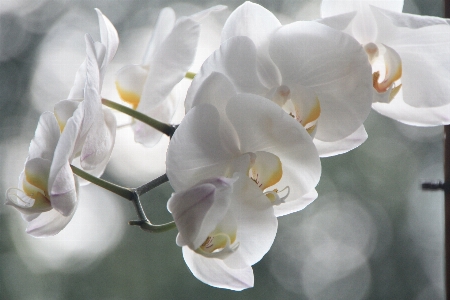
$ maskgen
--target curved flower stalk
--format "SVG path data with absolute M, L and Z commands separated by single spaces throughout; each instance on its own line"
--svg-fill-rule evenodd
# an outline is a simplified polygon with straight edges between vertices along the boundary
M 51 180 L 55 179 L 59 169 L 66 161 L 70 161 L 79 156 L 79 163 L 83 169 L 95 176 L 100 176 L 106 167 L 113 148 L 115 139 L 116 123 L 114 115 L 107 109 L 103 109 L 101 101 L 101 91 L 104 77 L 108 63 L 114 58 L 119 42 L 117 32 L 112 24 L 100 11 L 96 9 L 99 21 L 101 42 L 94 42 L 90 35 L 86 34 L 86 49 L 87 55 L 86 59 L 80 67 L 76 76 L 74 85 L 70 92 L 68 99 L 60 101 L 56 104 L 54 110 L 62 135 L 58 146 L 67 150 L 66 152 L 58 151 L 50 175 Z
M 50 184 L 49 179 L 49 175 L 51 167 L 55 154 L 55 150 L 60 137 L 60 130 L 55 116 L 50 112 L 45 112 L 41 116 L 33 139 L 30 144 L 28 157 L 25 163 L 24 171 L 20 174 L 18 188 L 10 188 L 6 193 L 7 200 L 6 204 L 15 207 L 22 215 L 23 219 L 28 222 L 26 232 L 35 237 L 42 237 L 54 235 L 64 228 L 71 219 L 75 211 L 78 201 L 77 191 L 78 189 L 78 183 L 77 179 L 73 174 L 68 161 L 61 167 L 58 177 Z M 65 193 L 51 193 L 52 190 L 63 190 Z
M 249 94 L 233 95 L 233 91 L 225 89 L 215 91 L 213 87 L 209 92 L 202 93 L 204 100 L 210 94 L 219 106 L 206 103 L 199 104 L 190 110 L 177 129 L 169 144 L 166 161 L 167 175 L 172 186 L 176 192 L 186 190 L 198 182 L 213 177 L 232 177 L 235 172 L 240 172 L 248 175 L 254 183 L 275 205 L 275 215 L 280 216 L 303 209 L 317 197 L 315 187 L 318 183 L 321 171 L 320 160 L 315 147 L 309 134 L 297 121 L 287 114 L 276 104 L 260 96 Z
M 232 178 L 216 177 L 202 181 L 185 191 L 174 193 L 168 202 L 167 207 L 172 214 L 178 229 L 177 244 L 183 247 L 183 255 L 186 263 L 193 274 L 200 280 L 212 286 L 236 290 L 242 290 L 253 286 L 254 281 L 253 272 L 251 266 L 260 260 L 271 247 L 277 232 L 277 219 L 274 214 L 273 203 L 262 192 L 246 174 L 236 173 Z
M 403 123 L 420 126 L 428 126 L 450 124 L 450 103 L 448 97 L 450 93 L 450 26 L 445 19 L 425 16 L 419 16 L 402 13 L 403 0 L 387 1 L 353 0 L 347 1 L 322 0 L 321 14 L 323 18 L 320 22 L 344 31 L 355 37 L 364 47 L 372 65 L 374 96 L 373 108 L 380 113 Z
M 218 5 L 190 16 L 176 19 L 175 12 L 169 7 L 163 9 L 160 13 L 152 36 L 140 65 L 128 65 L 119 70 L 116 81 L 116 86 L 122 100 L 132 105 L 133 108 L 162 122 L 170 123 L 178 105 L 176 98 L 169 95 L 174 86 L 182 80 L 194 60 L 200 32 L 200 22 L 212 12 L 221 11 L 227 7 Z M 158 131 L 141 122 L 137 121 L 133 126 L 135 141 L 147 147 L 153 147 L 161 138 L 162 134 Z
M 253 93 L 269 99 L 280 106 L 312 135 L 321 156 L 328 156 L 348 151 L 360 145 L 368 137 L 362 125 L 371 109 L 372 98 L 370 68 L 365 52 L 358 42 L 351 37 L 336 30 L 315 22 L 297 22 L 282 26 L 276 17 L 270 12 L 257 4 L 246 2 L 235 10 L 228 18 L 222 32 L 222 45 L 205 62 L 193 81 L 188 93 L 185 105 L 187 111 L 197 104 L 194 101 L 201 85 L 212 72 L 222 73 L 233 85 L 237 92 Z

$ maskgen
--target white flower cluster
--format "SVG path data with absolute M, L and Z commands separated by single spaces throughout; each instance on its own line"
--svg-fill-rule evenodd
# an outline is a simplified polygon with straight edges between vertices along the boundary
M 345 153 L 357 147 L 368 138 L 363 125 L 372 107 L 380 113 L 404 123 L 422 126 L 450 124 L 450 25 L 443 19 L 402 14 L 403 1 L 322 0 L 322 19 L 314 21 L 298 21 L 284 26 L 269 10 L 247 1 L 230 14 L 223 28 L 220 47 L 209 56 L 193 79 L 185 100 L 186 115 L 173 135 L 167 151 L 167 175 L 174 192 L 167 205 L 179 230 L 176 242 L 183 250 L 183 256 L 192 273 L 203 282 L 217 287 L 240 290 L 254 286 L 252 265 L 259 261 L 271 247 L 277 231 L 277 217 L 301 210 L 317 198 L 316 186 L 321 176 L 320 158 Z M 68 99 L 58 102 L 53 113 L 47 112 L 42 115 L 17 187 L 7 190 L 7 203 L 18 209 L 28 223 L 27 232 L 35 236 L 56 235 L 70 220 L 77 206 L 78 179 L 73 175 L 70 164 L 77 163 L 89 173 L 99 177 L 107 165 L 114 143 L 116 124 L 111 112 L 102 108 L 101 89 L 106 67 L 118 48 L 118 35 L 112 24 L 98 9 L 101 43 L 86 35 L 87 58 L 80 68 Z M 174 86 L 185 77 L 194 59 L 199 38 L 200 22 L 211 13 L 221 11 L 226 7 L 216 6 L 193 15 L 176 19 L 173 9 L 162 9 L 141 65 L 127 65 L 117 73 L 116 84 L 119 96 L 134 109 L 162 122 L 170 123 L 178 104 L 169 95 Z M 155 146 L 163 133 L 137 120 L 133 126 L 136 141 L 148 147 Z

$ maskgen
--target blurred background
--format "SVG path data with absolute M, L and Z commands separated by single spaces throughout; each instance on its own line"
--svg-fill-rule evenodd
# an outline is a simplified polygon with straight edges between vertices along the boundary
M 280 218 L 277 237 L 271 251 L 254 267 L 255 287 L 239 293 L 210 287 L 197 280 L 185 265 L 180 248 L 175 244 L 176 230 L 162 234 L 149 234 L 126 224 L 136 217 L 131 204 L 93 185 L 81 189 L 79 207 L 71 223 L 57 236 L 44 239 L 32 238 L 24 233 L 25 223 L 18 212 L 9 206 L 0 205 L 0 299 L 201 299 L 208 298 L 223 299 L 443 299 L 443 192 L 421 192 L 420 183 L 425 180 L 443 179 L 443 127 L 419 128 L 404 125 L 372 112 L 365 124 L 369 139 L 360 147 L 344 155 L 322 159 L 323 172 L 318 188 L 319 198 L 303 211 Z M 118 52 L 108 70 L 102 94 L 106 99 L 119 100 L 114 85 L 114 74 L 125 64 L 140 63 L 160 9 L 171 5 L 180 17 L 217 4 L 227 4 L 230 10 L 212 15 L 203 24 L 198 56 L 192 70 L 198 70 L 202 61 L 219 45 L 221 28 L 228 15 L 243 1 L 227 1 L 95 0 L 0 0 L 0 195 L 4 195 L 7 188 L 16 186 L 40 115 L 43 111 L 52 110 L 55 102 L 66 98 L 73 83 L 75 73 L 85 56 L 84 34 L 88 32 L 98 41 L 99 37 L 97 19 L 93 8 L 98 6 L 116 27 L 121 40 Z M 165 150 L 169 140 L 164 140 L 153 150 L 134 143 L 130 128 L 124 127 L 118 130 L 115 149 L 104 178 L 124 186 L 136 187 L 164 173 Z M 311 20 L 319 17 L 320 0 L 272 1 L 256 1 L 275 13 L 283 24 L 298 20 Z M 172 190 L 167 184 L 143 197 L 144 207 L 153 223 L 167 222 L 171 218 L 165 207 Z M 428 15 L 443 16 L 442 0 L 405 0 L 404 12 Z M 174 95 L 182 99 L 189 84 L 187 79 L 174 88 Z M 120 125 L 129 122 L 128 118 L 117 115 Z

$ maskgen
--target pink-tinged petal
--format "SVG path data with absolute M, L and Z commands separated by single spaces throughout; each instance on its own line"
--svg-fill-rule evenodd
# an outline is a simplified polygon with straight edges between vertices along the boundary
M 56 146 L 60 137 L 60 132 L 58 124 L 54 115 L 50 112 L 44 112 L 40 117 L 35 133 L 34 137 L 30 144 L 29 151 L 29 155 L 28 159 L 39 158 L 47 159 L 51 161 L 53 157 Z
M 101 42 L 104 46 L 105 44 L 106 52 L 105 58 L 102 64 L 102 67 L 105 67 L 113 58 L 117 50 L 119 43 L 119 39 L 118 34 L 114 26 L 107 17 L 102 14 L 100 10 L 96 8 L 96 10 L 99 22 Z
M 116 87 L 120 97 L 124 101 L 130 104 L 136 109 L 139 104 L 143 88 L 148 74 L 148 69 L 145 68 L 139 65 L 127 65 L 119 70 L 116 77 Z
M 248 288 L 253 287 L 254 283 L 253 271 L 250 266 L 244 266 L 238 269 L 232 269 L 225 264 L 223 260 L 214 258 L 208 258 L 196 253 L 186 246 L 182 248 L 185 261 L 191 271 L 196 278 L 205 283 L 214 287 L 224 288 L 239 291 Z
M 292 97 L 302 97 L 301 92 L 303 88 L 311 89 L 316 95 L 320 103 L 320 115 L 315 136 L 324 141 L 334 141 L 342 139 L 356 130 L 365 120 L 369 114 L 372 101 L 372 76 L 371 67 L 367 59 L 367 55 L 359 43 L 348 35 L 316 22 L 296 22 L 285 26 L 275 32 L 271 39 L 270 54 L 279 69 L 283 79 L 283 84 L 291 88 Z M 297 91 L 299 95 L 294 95 Z
M 450 93 L 450 27 L 448 24 L 423 27 L 417 29 L 404 27 L 398 27 L 393 24 L 390 18 L 375 8 L 372 9 L 377 20 L 379 31 L 378 42 L 385 44 L 395 50 L 400 56 L 402 63 L 402 75 L 401 79 L 403 95 L 403 99 L 406 104 L 416 107 L 436 107 L 443 106 L 449 103 L 448 96 Z M 402 14 L 397 14 L 400 19 Z
M 166 7 L 161 10 L 156 23 L 150 40 L 144 55 L 142 64 L 147 66 L 152 59 L 152 57 L 163 42 L 170 34 L 174 26 L 176 20 L 176 16 L 174 11 L 171 7 Z
M 293 200 L 294 201 L 287 201 L 278 206 L 274 206 L 274 212 L 276 217 L 280 217 L 285 215 L 299 211 L 303 209 L 315 200 L 318 196 L 317 191 L 314 189 L 309 192 L 301 197 L 301 198 Z
M 222 220 L 228 211 L 231 199 L 230 195 L 233 190 L 232 184 L 236 180 L 221 177 L 217 178 L 212 178 L 201 183 L 184 192 L 174 193 L 167 203 L 168 210 L 172 213 L 179 232 L 186 244 L 177 244 L 180 246 L 188 245 L 191 249 L 195 250 L 203 244 L 208 236 Z
M 232 12 L 224 25 L 222 32 L 222 44 L 231 37 L 240 36 L 248 36 L 254 43 L 258 47 L 262 45 L 265 42 L 272 32 L 281 26 L 281 24 L 277 18 L 269 11 L 260 5 L 247 1 Z
M 70 215 L 66 216 L 61 215 L 58 211 L 52 210 L 42 213 L 38 215 L 31 215 L 28 219 L 28 224 L 26 230 L 26 232 L 32 236 L 37 237 L 46 237 L 55 235 L 61 231 L 71 220 L 75 212 L 75 208 Z
M 231 177 L 234 173 L 225 174 L 224 170 L 230 169 L 232 173 L 233 159 L 239 157 L 241 153 L 230 153 L 224 146 L 221 140 L 219 127 L 220 123 L 220 116 L 217 110 L 212 106 L 208 104 L 203 104 L 192 108 L 183 120 L 175 132 L 169 144 L 166 161 L 167 173 L 171 184 L 176 192 L 186 190 L 197 183 L 198 181 L 213 177 Z
M 58 123 L 61 132 L 62 132 L 68 120 L 74 113 L 83 99 L 77 100 L 79 99 L 75 100 L 69 99 L 71 100 L 62 100 L 55 104 L 54 109 L 54 114 Z
M 359 146 L 364 143 L 368 136 L 363 125 L 361 125 L 357 130 L 348 136 L 343 139 L 337 141 L 331 142 L 325 142 L 320 140 L 315 137 L 313 141 L 318 151 L 320 157 L 328 157 L 345 153 Z
M 199 72 L 195 77 L 188 91 L 185 105 L 187 110 L 193 106 L 194 99 L 198 90 L 208 76 L 215 72 L 221 73 L 226 76 L 238 92 L 245 92 L 262 95 L 266 93 L 267 89 L 259 80 L 257 68 L 257 54 L 255 45 L 248 37 L 238 36 L 230 39 L 223 43 L 203 64 Z
M 233 125 L 239 137 L 241 153 L 261 151 L 265 151 L 277 155 L 282 164 L 283 175 L 281 180 L 275 186 L 279 191 L 283 190 L 286 186 L 290 186 L 290 194 L 287 200 L 294 200 L 302 196 L 316 186 L 319 180 L 321 172 L 321 168 L 319 156 L 310 136 L 304 128 L 300 124 L 277 105 L 268 99 L 254 95 L 248 94 L 240 94 L 231 99 L 227 107 L 227 115 L 230 121 Z
M 178 19 L 170 35 L 164 40 L 151 59 L 149 72 L 142 92 L 141 99 L 137 109 L 142 112 L 145 113 L 153 107 L 165 100 L 175 85 L 183 79 L 194 59 L 199 36 L 200 28 L 198 23 L 185 17 Z
M 49 188 L 50 200 L 52 207 L 62 215 L 67 216 L 72 215 L 77 205 L 78 198 L 77 197 L 77 184 L 70 166 L 69 162 L 66 163 L 59 171 L 54 180 Z
M 275 217 L 272 203 L 270 201 L 246 174 L 240 174 L 238 179 L 233 186 L 233 200 L 230 208 L 237 223 L 237 230 L 236 241 L 240 243 L 236 253 L 239 257 L 239 262 L 241 258 L 249 265 L 252 265 L 258 262 L 268 252 L 272 245 L 276 235 L 278 224 L 277 218 Z M 231 267 L 235 266 L 234 254 L 227 257 L 224 261 L 227 265 Z
M 397 97 L 389 103 L 373 103 L 372 106 L 374 110 L 383 115 L 403 123 L 410 125 L 427 127 L 428 126 L 434 126 L 450 124 L 450 104 L 439 107 L 425 107 L 419 108 L 411 106 L 405 103 L 401 97 Z

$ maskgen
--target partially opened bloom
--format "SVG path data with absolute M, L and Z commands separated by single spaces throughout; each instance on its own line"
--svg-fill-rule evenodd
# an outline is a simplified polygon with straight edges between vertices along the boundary
M 403 0 L 384 1 L 356 0 L 345 1 L 333 0 L 322 0 L 321 14 L 323 18 L 320 22 L 342 30 L 354 36 L 364 47 L 372 66 L 374 95 L 375 93 L 373 108 L 382 114 L 404 123 L 421 126 L 430 126 L 450 123 L 450 101 L 448 96 L 450 92 L 450 26 L 445 19 L 425 16 L 420 16 L 402 13 Z
M 163 9 L 160 13 L 152 36 L 140 65 L 128 65 L 119 70 L 116 81 L 116 86 L 122 100 L 130 104 L 137 110 L 163 122 L 169 123 L 172 119 L 178 104 L 175 98 L 168 96 L 176 84 L 184 78 L 194 60 L 200 32 L 200 22 L 212 12 L 221 11 L 227 7 L 219 5 L 189 16 L 176 19 L 175 12 L 169 7 Z M 149 147 L 154 146 L 160 139 L 162 134 L 158 131 L 141 122 L 137 121 L 133 126 L 135 141 Z
M 213 177 L 232 177 L 235 172 L 243 173 L 253 180 L 255 185 L 276 205 L 274 209 L 277 217 L 303 209 L 317 197 L 315 189 L 319 179 L 321 170 L 319 157 L 309 134 L 299 123 L 271 101 L 260 96 L 249 94 L 234 94 L 232 89 L 215 90 L 213 85 L 208 92 L 202 92 L 199 96 L 214 99 L 218 106 L 207 103 L 198 104 L 188 112 L 176 131 L 169 145 L 166 162 L 169 181 L 176 192 L 186 190 L 200 181 Z
M 274 240 L 277 230 L 277 219 L 274 214 L 272 202 L 262 192 L 246 174 L 235 173 L 233 178 L 215 177 L 202 181 L 185 191 L 174 193 L 166 205 L 173 216 L 178 229 L 177 244 L 183 247 L 183 256 L 192 273 L 200 280 L 212 286 L 237 290 L 253 287 L 254 278 L 251 266 L 260 260 L 270 248 Z
M 228 19 L 222 31 L 222 46 L 206 60 L 189 89 L 185 105 L 188 112 L 196 104 L 194 100 L 201 85 L 212 72 L 222 73 L 233 85 L 237 92 L 252 93 L 269 99 L 284 109 L 286 113 L 302 125 L 313 136 L 320 155 L 327 156 L 346 152 L 361 144 L 368 137 L 362 125 L 371 109 L 372 98 L 370 68 L 365 52 L 358 42 L 346 34 L 316 22 L 296 22 L 282 26 L 278 20 L 271 12 L 256 4 L 246 2 L 235 10 Z
M 77 195 L 78 183 L 76 178 L 73 174 L 68 161 L 66 161 L 60 169 L 59 176 L 50 184 L 49 179 L 49 175 L 51 167 L 55 154 L 55 150 L 60 137 L 60 130 L 56 119 L 53 113 L 49 112 L 45 112 L 41 116 L 33 139 L 30 144 L 28 157 L 26 160 L 24 169 L 20 175 L 19 180 L 18 188 L 9 188 L 6 194 L 7 200 L 6 204 L 13 206 L 21 212 L 22 216 L 28 223 L 26 231 L 33 236 L 40 237 L 54 235 L 64 228 L 71 219 L 75 211 L 78 200 Z M 59 190 L 64 190 L 64 193 L 57 194 L 49 192 L 54 189 Z
M 116 52 L 119 43 L 117 32 L 109 20 L 97 9 L 100 30 L 101 42 L 94 42 L 90 35 L 86 34 L 86 50 L 87 56 L 76 75 L 75 82 L 67 100 L 59 101 L 55 106 L 54 111 L 62 134 L 58 147 L 66 150 L 58 152 L 50 176 L 52 181 L 57 176 L 58 168 L 68 160 L 71 161 L 78 156 L 81 167 L 93 175 L 100 176 L 103 172 L 109 160 L 114 144 L 115 139 L 116 123 L 114 115 L 107 109 L 103 109 L 101 101 L 101 91 L 104 77 L 108 63 L 112 60 Z

